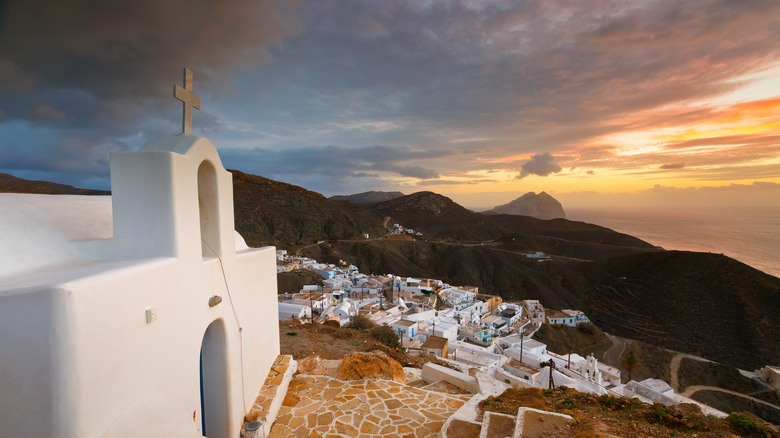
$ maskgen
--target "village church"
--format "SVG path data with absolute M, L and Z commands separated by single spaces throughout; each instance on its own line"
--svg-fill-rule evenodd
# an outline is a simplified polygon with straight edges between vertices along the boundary
M 192 73 L 185 69 L 185 87 L 175 87 L 174 95 L 184 102 L 183 133 L 153 140 L 137 152 L 110 154 L 112 197 L 0 194 L 0 380 L 0 435 L 12 437 L 238 437 L 243 421 L 279 352 L 274 247 L 251 249 L 234 229 L 232 178 L 223 167 L 215 146 L 209 140 L 191 134 L 192 107 L 199 108 L 200 101 L 192 89 Z

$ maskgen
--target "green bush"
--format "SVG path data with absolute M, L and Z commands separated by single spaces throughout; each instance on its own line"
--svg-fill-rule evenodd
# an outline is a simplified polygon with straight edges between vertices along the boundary
M 617 397 L 608 394 L 604 394 L 599 397 L 601 403 L 605 406 L 609 408 L 610 408 L 614 407 L 617 402 Z
M 656 403 L 650 408 L 649 412 L 652 419 L 657 422 L 662 422 L 668 418 L 667 408 L 664 404 Z
M 744 414 L 738 413 L 733 413 L 726 418 L 730 425 L 739 430 L 750 432 L 761 432 L 761 428 L 754 422 L 752 418 Z
M 368 316 L 358 314 L 350 318 L 350 322 L 346 326 L 347 328 L 366 329 L 371 329 L 376 327 L 376 324 L 367 317 Z
M 295 337 L 299 334 L 295 332 L 287 332 L 286 335 L 290 337 Z
M 567 397 L 560 400 L 557 405 L 557 408 L 562 409 L 572 409 L 575 407 L 575 403 L 573 399 Z
M 391 348 L 401 348 L 402 346 L 399 338 L 396 332 L 387 324 L 383 324 L 382 326 L 372 328 L 370 332 L 378 341 Z

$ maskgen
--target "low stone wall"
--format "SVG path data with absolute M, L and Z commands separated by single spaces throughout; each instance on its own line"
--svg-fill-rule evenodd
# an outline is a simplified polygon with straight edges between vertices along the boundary
M 432 383 L 441 380 L 456 386 L 473 394 L 479 393 L 479 386 L 476 378 L 464 373 L 431 363 L 426 363 L 422 369 L 422 378 L 425 382 Z
M 519 377 L 514 375 L 507 372 L 502 369 L 496 369 L 494 372 L 494 378 L 507 384 L 517 389 L 522 388 L 528 388 L 532 387 L 531 381 Z
M 632 395 L 636 395 L 655 402 L 661 403 L 667 406 L 673 407 L 677 405 L 677 401 L 654 390 L 638 382 L 632 380 L 625 385 L 624 390 L 624 395 L 628 396 Z M 626 394 L 627 392 L 631 394 Z

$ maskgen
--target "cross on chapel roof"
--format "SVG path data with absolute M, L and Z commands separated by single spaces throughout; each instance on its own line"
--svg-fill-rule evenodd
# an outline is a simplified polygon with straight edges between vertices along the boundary
M 174 85 L 174 97 L 183 102 L 184 109 L 183 113 L 182 128 L 182 133 L 191 133 L 192 125 L 192 108 L 200 109 L 200 98 L 193 93 L 193 74 L 191 70 L 184 68 L 184 77 L 185 87 L 183 88 L 177 85 Z

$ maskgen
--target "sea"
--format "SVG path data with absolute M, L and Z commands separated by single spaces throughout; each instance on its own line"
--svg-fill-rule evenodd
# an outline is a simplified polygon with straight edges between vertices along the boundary
M 771 275 L 780 277 L 780 207 L 712 207 L 676 209 L 603 207 L 582 207 L 578 208 L 566 208 L 567 219 L 586 222 L 602 226 L 637 237 L 651 244 L 669 250 L 683 250 L 723 254 Z

